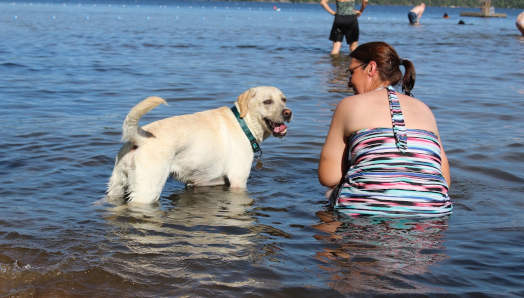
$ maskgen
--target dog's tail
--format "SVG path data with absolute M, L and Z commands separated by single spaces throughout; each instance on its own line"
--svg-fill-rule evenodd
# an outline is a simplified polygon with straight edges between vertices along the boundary
M 133 107 L 126 117 L 123 124 L 123 132 L 122 141 L 125 142 L 130 141 L 138 147 L 145 138 L 151 137 L 151 133 L 144 130 L 137 124 L 140 118 L 148 112 L 162 103 L 167 105 L 164 99 L 158 97 L 149 97 Z

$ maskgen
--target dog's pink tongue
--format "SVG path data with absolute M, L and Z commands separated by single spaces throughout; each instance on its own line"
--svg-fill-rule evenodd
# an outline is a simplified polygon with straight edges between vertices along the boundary
M 276 133 L 280 133 L 280 132 L 285 130 L 286 128 L 287 130 L 287 126 L 283 124 L 279 125 L 281 126 L 275 126 L 274 128 L 274 132 Z

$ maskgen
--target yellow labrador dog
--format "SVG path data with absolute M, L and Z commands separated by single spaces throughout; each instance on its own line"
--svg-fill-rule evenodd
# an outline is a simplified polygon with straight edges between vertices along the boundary
M 126 142 L 121 148 L 117 155 L 114 169 L 108 185 L 108 198 L 126 198 L 128 202 L 148 204 L 158 200 L 168 176 L 172 173 L 174 178 L 188 184 L 205 186 L 227 184 L 232 188 L 245 188 L 250 171 L 255 152 L 259 150 L 258 144 L 270 136 L 282 137 L 286 135 L 287 128 L 284 122 L 292 120 L 292 112 L 286 105 L 286 98 L 280 90 L 274 87 L 263 86 L 250 89 L 240 95 L 232 108 L 226 107 L 186 115 L 176 116 L 151 123 L 143 127 L 138 126 L 139 119 L 148 112 L 160 104 L 167 104 L 161 97 L 150 97 L 141 102 L 130 111 L 123 124 L 123 136 L 122 140 Z

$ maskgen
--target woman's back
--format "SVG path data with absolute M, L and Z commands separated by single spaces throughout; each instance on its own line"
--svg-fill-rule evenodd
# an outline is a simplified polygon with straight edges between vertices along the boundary
M 347 112 L 346 116 L 347 122 L 347 136 L 361 129 L 379 127 L 392 127 L 390 105 L 389 107 L 388 96 L 385 90 L 383 89 L 348 97 L 341 102 L 342 108 Z M 436 122 L 432 112 L 424 103 L 417 99 L 401 94 L 397 94 L 405 122 L 407 128 L 428 130 L 438 134 Z
M 415 83 L 416 74 L 413 62 L 400 58 L 392 46 L 384 42 L 370 42 L 357 47 L 350 55 L 350 65 L 346 72 L 349 80 L 348 86 L 354 90 L 355 95 L 342 100 L 335 111 L 326 141 L 321 152 L 318 171 L 319 182 L 332 190 L 331 203 L 340 213 L 361 214 L 378 214 L 392 216 L 439 216 L 451 213 L 452 207 L 448 194 L 450 179 L 448 161 L 440 139 L 436 122 L 433 114 L 426 104 L 410 96 Z M 392 86 L 400 86 L 406 95 L 397 95 Z M 405 69 L 404 73 L 399 69 L 402 65 Z
M 441 169 L 442 160 L 440 144 L 438 136 L 430 130 L 415 128 L 406 128 L 403 111 L 393 87 L 389 86 L 387 90 L 388 94 L 388 113 L 385 117 L 389 123 L 384 123 L 384 116 L 380 108 L 384 105 L 378 103 L 376 109 L 368 107 L 371 114 L 380 115 L 380 119 L 375 118 L 367 121 L 369 127 L 357 130 L 351 133 L 348 140 L 349 152 L 348 158 L 350 167 L 345 176 L 344 182 L 332 198 L 332 203 L 336 209 L 344 213 L 357 214 L 386 214 L 390 216 L 403 215 L 432 216 L 449 214 L 452 210 L 451 202 L 448 196 L 448 186 Z M 360 112 L 365 118 L 370 119 L 369 113 L 355 109 L 356 113 Z M 415 100 L 411 103 L 416 106 L 421 102 Z M 423 121 L 422 126 L 430 126 Z M 414 112 L 417 107 L 412 107 Z

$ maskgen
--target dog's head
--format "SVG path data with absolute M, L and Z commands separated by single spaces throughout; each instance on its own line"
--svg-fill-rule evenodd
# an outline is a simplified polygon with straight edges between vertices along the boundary
M 251 118 L 260 123 L 263 128 L 265 138 L 272 134 L 276 137 L 280 138 L 286 135 L 287 127 L 283 122 L 290 122 L 292 118 L 292 112 L 286 105 L 286 98 L 282 92 L 277 88 L 269 86 L 261 86 L 249 89 L 238 97 L 238 103 L 240 111 L 240 118 L 244 118 L 249 114 Z

